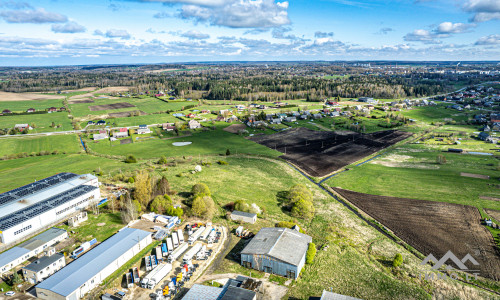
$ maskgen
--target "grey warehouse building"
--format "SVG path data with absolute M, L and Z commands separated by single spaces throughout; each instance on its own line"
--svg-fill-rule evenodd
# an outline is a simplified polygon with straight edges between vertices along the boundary
M 295 279 L 299 276 L 300 272 L 304 265 L 309 244 L 313 240 L 310 236 L 301 233 L 297 231 L 286 228 L 262 228 L 252 240 L 247 245 L 241 252 L 241 264 L 246 267 Z
M 150 244 L 152 241 L 151 233 L 139 229 L 123 228 L 123 229 L 74 261 L 36 286 L 36 294 L 38 298 L 49 300 L 76 300 L 82 298 L 106 278 L 122 266 Z

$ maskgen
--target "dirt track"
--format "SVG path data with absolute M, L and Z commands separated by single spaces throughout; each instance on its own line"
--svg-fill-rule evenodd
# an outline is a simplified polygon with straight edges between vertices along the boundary
M 251 140 L 284 153 L 281 157 L 291 162 L 299 167 L 311 176 L 318 177 L 323 177 L 343 167 L 405 139 L 412 135 L 411 133 L 391 130 L 367 134 L 350 133 L 348 134 L 338 134 L 334 132 L 329 132 L 315 131 L 304 128 L 297 128 L 270 135 L 252 137 Z
M 337 188 L 332 188 L 350 202 L 394 232 L 397 236 L 426 256 L 432 253 L 438 260 L 450 249 L 460 260 L 469 253 L 479 262 L 480 266 L 475 266 L 468 262 L 467 267 L 471 270 L 480 270 L 480 276 L 500 280 L 500 258 L 496 250 L 492 235 L 480 222 L 481 216 L 477 208 L 470 206 L 430 201 L 372 195 L 354 192 Z

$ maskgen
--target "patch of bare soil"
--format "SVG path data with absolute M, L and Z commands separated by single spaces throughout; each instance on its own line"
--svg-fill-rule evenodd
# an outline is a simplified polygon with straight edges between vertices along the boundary
M 75 104 L 90 103 L 94 103 L 94 100 L 90 99 L 74 99 L 72 100 L 68 100 L 68 104 Z
M 0 91 L 0 102 L 3 101 L 19 101 L 38 100 L 59 99 L 63 99 L 66 97 L 63 95 L 49 95 L 45 94 L 27 93 L 15 93 Z
M 132 115 L 146 115 L 146 113 L 142 111 L 136 110 L 128 112 L 110 113 L 109 112 L 109 116 L 112 117 L 130 117 Z
M 488 179 L 486 180 L 490 179 L 490 177 L 485 175 L 469 173 L 464 173 L 463 171 L 460 175 L 463 177 L 477 178 L 480 179 Z
M 245 130 L 246 128 L 247 127 L 243 124 L 234 124 L 222 129 L 225 131 L 236 134 L 241 130 Z
M 120 144 L 130 144 L 132 143 L 132 139 L 130 138 L 128 139 L 126 139 L 120 140 Z
M 481 196 L 479 197 L 480 199 L 489 200 L 496 201 L 500 201 L 500 198 L 485 196 Z
M 127 102 L 121 102 L 119 103 L 114 103 L 110 104 L 100 105 L 89 106 L 90 111 L 94 111 L 109 110 L 119 109 L 126 108 L 134 107 L 136 106 Z

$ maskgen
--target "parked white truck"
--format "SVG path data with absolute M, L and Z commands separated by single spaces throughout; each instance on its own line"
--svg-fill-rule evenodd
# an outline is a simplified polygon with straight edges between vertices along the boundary
M 183 256 L 183 264 L 186 264 L 190 262 L 197 253 L 201 250 L 202 246 L 202 244 L 201 243 L 197 243 Z
M 203 226 L 198 229 L 189 237 L 188 241 L 189 245 L 191 245 L 199 238 L 206 228 Z
M 172 265 L 170 264 L 161 264 L 155 269 L 156 271 L 152 277 L 148 280 L 147 284 L 147 288 L 150 289 L 154 289 L 154 287 L 162 281 L 172 270 Z
M 169 255 L 168 260 L 169 263 L 171 263 L 179 258 L 188 248 L 188 243 L 183 243 Z

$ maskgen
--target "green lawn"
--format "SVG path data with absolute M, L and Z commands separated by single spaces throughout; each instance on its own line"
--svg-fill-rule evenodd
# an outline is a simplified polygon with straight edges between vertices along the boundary
M 48 177 L 60 172 L 73 172 L 78 174 L 91 173 L 99 167 L 106 172 L 116 172 L 129 170 L 135 168 L 140 168 L 140 164 L 126 164 L 120 161 L 82 154 L 60 155 L 55 155 L 31 157 L 4 161 L 0 161 L 0 192 L 4 192 L 29 183 Z
M 0 101 L 0 111 L 3 111 L 4 109 L 8 109 L 14 112 L 26 112 L 27 109 L 32 108 L 36 109 L 38 111 L 43 111 L 51 107 L 61 108 L 63 105 L 62 99 L 55 99 L 53 100 L 40 100 L 18 101 Z
M 493 197 L 498 194 L 497 182 L 499 177 L 498 167 L 498 160 L 492 156 L 482 156 L 448 153 L 433 150 L 424 145 L 405 145 L 387 153 L 375 160 L 342 173 L 326 181 L 327 185 L 370 194 L 447 202 L 494 209 L 500 209 L 500 202 L 479 199 L 480 195 Z M 465 177 L 461 176 L 461 172 L 486 175 L 490 176 L 489 180 Z M 443 165 L 436 164 L 436 157 L 441 154 L 446 157 L 447 163 Z
M 65 131 L 73 129 L 70 119 L 68 117 L 68 113 L 64 112 L 54 112 L 56 113 L 44 114 L 15 115 L 9 116 L 0 116 L 0 128 L 13 128 L 17 124 L 22 124 L 26 123 L 31 125 L 35 124 L 36 127 L 30 133 L 42 132 Z M 58 128 L 54 128 L 50 127 L 53 121 L 57 125 L 62 125 Z
M 110 118 L 105 121 L 113 127 L 124 126 L 122 127 L 129 126 L 136 126 L 144 124 L 155 124 L 170 123 L 174 123 L 181 120 L 169 114 L 153 114 L 147 115 L 128 117 L 116 118 Z M 87 125 L 87 121 L 81 123 L 82 129 Z
M 226 152 L 227 149 L 234 153 L 248 153 L 272 156 L 276 157 L 282 154 L 251 141 L 247 140 L 240 136 L 218 129 L 214 131 L 199 131 L 188 137 L 179 138 L 164 140 L 157 139 L 138 143 L 110 146 L 108 142 L 88 143 L 91 149 L 99 153 L 115 155 L 125 155 L 132 154 L 139 158 L 152 158 L 164 155 L 168 157 L 177 156 L 191 156 L 221 154 Z M 171 144 L 175 142 L 192 142 L 192 144 L 187 146 L 177 147 Z
M 24 153 L 30 154 L 34 152 L 47 151 L 51 152 L 56 150 L 60 153 L 64 152 L 69 153 L 75 153 L 81 151 L 80 141 L 76 135 L 54 135 L 52 136 L 30 137 L 0 138 L 0 156 L 1 156 L 26 152 Z
M 414 108 L 410 110 L 404 110 L 399 113 L 409 118 L 428 123 L 435 122 L 443 122 L 445 118 L 450 118 L 456 121 L 466 121 L 470 115 L 471 118 L 474 114 L 473 112 L 465 111 L 460 111 L 450 108 L 448 109 L 444 107 L 450 104 L 444 105 L 441 104 L 436 106 L 427 106 Z

